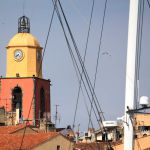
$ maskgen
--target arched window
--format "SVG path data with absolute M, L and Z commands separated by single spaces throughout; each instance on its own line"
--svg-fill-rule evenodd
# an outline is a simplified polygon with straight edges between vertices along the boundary
M 43 88 L 41 88 L 40 93 L 40 118 L 44 118 L 45 108 L 45 92 Z
M 20 116 L 21 118 L 22 104 L 22 91 L 20 87 L 16 86 L 12 91 L 12 111 L 16 111 L 16 108 L 19 108 L 20 112 Z

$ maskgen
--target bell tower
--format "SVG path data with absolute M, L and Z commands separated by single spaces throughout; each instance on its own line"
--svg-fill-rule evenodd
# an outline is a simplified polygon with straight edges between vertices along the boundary
M 18 32 L 10 41 L 7 47 L 7 60 L 6 77 L 30 77 L 34 76 L 37 77 L 42 78 L 42 65 L 41 61 L 42 55 L 42 48 L 37 40 L 30 32 L 30 21 L 28 17 L 24 16 L 23 16 L 18 19 Z
M 6 57 L 7 64 L 6 73 L 6 77 L 0 77 L 0 108 L 3 108 L 5 113 L 4 114 L 6 119 L 5 124 L 10 125 L 18 124 L 27 122 L 32 125 L 38 126 L 42 123 L 47 124 L 47 122 L 51 122 L 50 93 L 50 80 L 44 79 L 42 77 L 42 48 L 39 43 L 37 39 L 30 33 L 30 21 L 28 17 L 23 16 L 18 19 L 18 32 L 9 42 L 6 48 L 7 50 L 7 59 Z

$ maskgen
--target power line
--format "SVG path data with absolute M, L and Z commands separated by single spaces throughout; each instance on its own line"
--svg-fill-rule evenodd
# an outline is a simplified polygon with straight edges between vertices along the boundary
M 60 7 L 64 18 L 65 22 L 67 26 L 68 30 L 69 33 L 74 46 L 75 50 L 76 53 L 80 64 L 82 69 L 83 69 L 83 73 L 88 87 L 91 94 L 92 96 L 92 92 L 95 98 L 94 102 L 96 110 L 97 110 L 98 114 L 100 113 L 98 112 L 102 112 L 101 108 L 98 102 L 98 100 L 96 96 L 95 92 L 93 92 L 93 88 L 89 77 L 85 67 L 83 63 L 83 61 L 77 46 L 74 38 L 69 25 L 65 15 L 63 9 L 59 0 L 58 0 L 59 4 Z M 102 120 L 101 115 L 99 115 L 100 120 Z M 104 117 L 103 114 L 102 117 Z
M 25 0 L 23 0 L 23 4 L 22 6 L 23 12 L 23 16 L 25 12 L 24 13 L 25 9 Z
M 79 74 L 81 78 L 81 73 L 78 65 L 72 50 L 68 39 L 67 36 L 63 23 L 58 9 L 57 7 L 56 10 L 60 23 L 63 30 L 64 34 L 67 44 L 69 51 L 70 54 L 73 62 L 73 64 L 75 68 L 75 71 L 76 69 L 79 73 Z M 90 100 L 90 98 L 86 85 L 84 80 L 83 79 L 82 77 L 82 81 L 86 91 L 88 97 Z M 97 119 L 98 121 L 98 118 Z
M 135 63 L 136 71 L 135 76 L 136 76 L 134 91 L 135 96 L 135 100 L 136 108 L 138 107 L 137 103 L 138 101 L 136 100 L 139 100 L 139 88 L 140 72 L 141 56 L 142 43 L 143 27 L 144 12 L 145 6 L 144 8 L 145 1 L 143 0 L 142 2 L 141 0 L 139 6 L 138 10 L 139 8 L 138 23 L 137 32 L 137 36 L 136 55 L 137 55 L 136 60 L 136 65 Z
M 93 107 L 93 103 L 94 99 L 93 98 L 94 98 L 95 88 L 97 76 L 99 62 L 99 58 L 101 50 L 102 39 L 103 37 L 103 33 L 105 21 L 106 12 L 107 8 L 107 0 L 105 0 L 104 12 L 103 15 L 102 26 L 100 34 L 100 40 L 99 44 L 98 55 L 96 65 L 96 69 L 94 78 L 93 91 L 92 96 L 92 100 L 90 114 L 89 123 L 90 125 L 90 120 Z M 107 147 L 108 149 L 111 148 L 111 145 L 109 141 L 108 140 L 107 138 L 107 144 L 108 142 Z M 100 120 L 104 131 L 107 133 L 107 132 L 104 126 L 103 127 L 103 123 L 102 120 Z M 97 101 L 99 106 L 100 107 L 99 101 Z M 101 110 L 102 114 L 103 116 L 103 113 Z M 98 113 L 100 113 L 99 111 Z
M 73 63 L 74 67 L 77 68 L 78 72 L 79 70 L 80 78 L 81 76 L 81 74 L 76 60 L 73 54 L 70 44 L 65 31 L 61 17 L 57 6 L 56 10 L 59 20 L 63 30 L 64 34 L 67 44 L 69 50 Z M 87 89 L 85 85 L 84 80 L 81 78 L 82 79 L 84 87 L 85 87 L 87 94 L 89 98 L 90 102 L 93 102 L 90 100 L 90 96 L 88 94 Z M 99 150 L 99 146 L 97 142 L 97 144 Z M 96 117 L 96 113 L 94 110 L 95 115 Z M 93 127 L 94 127 L 92 123 L 91 122 L 92 126 Z M 82 86 L 81 89 L 82 91 Z M 89 112 L 88 113 L 89 115 Z M 98 122 L 98 119 L 97 120 Z
M 47 41 L 48 43 L 49 36 L 51 29 L 53 20 L 56 7 L 57 3 L 57 0 L 55 0 L 54 8 L 52 14 L 50 22 L 48 31 L 45 44 L 43 52 L 42 58 L 39 69 L 38 76 L 39 77 L 40 72 L 42 68 L 41 69 L 42 65 L 42 64 L 44 57 L 47 46 Z
M 50 33 L 53 20 L 55 11 L 57 0 L 55 0 L 55 2 L 52 14 L 50 21 L 49 27 L 47 35 L 45 44 L 42 57 L 39 69 L 37 77 L 38 75 L 38 78 L 41 70 L 42 64 L 44 57 L 44 56 L 46 49 L 49 36 Z M 35 98 L 36 83 L 35 81 L 34 85 L 35 85 L 32 99 L 29 110 L 27 118 L 28 121 L 29 117 L 32 106 L 33 101 Z M 25 135 L 27 125 L 27 121 L 24 129 L 23 135 L 20 146 L 19 150 L 21 150 L 21 148 L 23 144 L 23 142 Z
M 66 40 L 70 55 L 71 55 L 72 60 L 75 67 L 79 73 L 79 74 L 81 78 L 81 73 L 78 65 L 72 50 L 68 39 L 67 36 L 65 29 L 63 25 L 63 23 L 58 9 L 58 5 L 56 8 L 57 15 L 59 19 L 61 26 L 63 30 L 64 35 Z M 83 81 L 83 77 L 82 80 L 85 90 L 90 101 L 91 101 L 90 98 L 86 85 L 84 79 Z M 98 118 L 95 111 L 94 112 L 95 116 L 96 116 L 98 122 Z
M 55 107 L 56 107 L 55 116 L 55 128 L 57 126 L 58 114 L 58 107 L 61 106 L 56 104 Z
M 106 13 L 107 5 L 107 0 L 105 0 L 104 12 L 103 15 L 102 26 L 100 34 L 99 45 L 97 59 L 95 73 L 94 77 L 93 92 L 94 93 L 95 88 L 96 84 L 97 75 L 98 71 L 99 60 L 101 49 L 103 34 L 104 26 Z M 91 116 L 93 105 L 93 101 L 92 103 L 90 113 Z M 92 100 L 93 98 L 93 94 L 92 95 Z M 89 123 L 90 125 L 90 121 L 89 119 Z
M 85 60 L 87 52 L 88 43 L 89 39 L 91 26 L 93 14 L 95 2 L 95 0 L 93 0 L 92 7 L 91 11 L 90 18 L 89 26 L 87 36 L 85 50 L 84 55 L 83 64 L 85 64 Z M 78 105 L 80 95 L 80 91 L 82 84 L 81 80 L 82 82 L 83 70 L 82 68 L 81 78 L 79 82 L 79 85 L 77 97 L 75 110 L 73 124 L 73 126 L 74 128 L 76 116 Z
M 82 69 L 83 69 L 83 71 L 85 78 L 87 84 L 90 92 L 92 96 L 92 93 L 94 98 L 95 96 L 95 99 L 93 99 L 94 105 L 95 103 L 95 108 L 98 113 L 99 117 L 99 120 L 97 120 L 100 128 L 102 127 L 100 126 L 99 121 L 100 121 L 103 127 L 102 130 L 104 130 L 106 133 L 106 130 L 103 125 L 102 122 L 102 116 L 104 119 L 104 115 L 99 113 L 102 112 L 101 108 L 98 102 L 98 100 L 96 96 L 95 91 L 94 91 L 89 77 L 87 73 L 86 69 L 84 65 L 80 54 L 75 41 L 70 28 L 64 13 L 63 9 L 59 0 L 58 0 L 60 8 L 61 8 L 62 13 L 65 20 L 65 22 L 67 26 L 69 33 L 71 37 L 71 39 L 73 43 L 76 53 L 78 57 L 79 61 L 80 64 Z M 109 146 L 107 147 L 111 147 L 111 145 L 109 141 L 107 141 Z M 99 105 L 99 110 L 98 108 Z M 98 107 L 97 105 L 98 103 Z
M 147 0 L 147 2 L 150 9 L 150 4 L 149 0 Z
M 93 108 L 93 103 L 94 99 L 93 98 L 94 98 L 95 88 L 97 76 L 99 62 L 99 58 L 101 50 L 102 39 L 103 37 L 103 33 L 105 21 L 106 12 L 107 8 L 107 0 L 105 0 L 104 12 L 103 15 L 102 26 L 100 34 L 100 39 L 99 44 L 98 55 L 97 59 L 96 68 L 94 79 L 93 91 L 92 95 L 92 100 L 91 107 L 90 115 L 91 117 L 91 113 Z M 108 140 L 107 138 L 107 149 L 111 149 L 111 145 L 109 141 Z M 105 133 L 107 133 L 107 132 L 104 126 L 103 125 L 102 119 L 99 121 L 101 121 L 101 125 L 103 130 L 104 130 Z M 98 103 L 98 104 L 100 108 L 99 100 Z M 103 112 L 101 111 L 102 112 L 102 116 L 103 116 Z M 90 121 L 89 119 L 89 123 L 90 125 Z M 100 113 L 99 111 L 98 113 Z
M 65 20 L 65 22 L 69 31 L 70 35 L 76 51 L 78 57 L 81 67 L 83 67 L 83 69 L 86 81 L 89 88 L 91 94 L 92 94 L 92 92 L 95 97 L 96 98 L 95 92 L 93 92 L 92 88 L 93 90 L 93 88 L 90 81 L 89 77 L 85 68 L 83 64 L 83 61 L 82 60 L 76 44 L 72 34 L 68 23 L 64 14 L 60 1 L 58 0 L 59 4 L 60 7 L 63 14 L 63 16 Z M 99 121 L 102 123 L 102 118 L 100 114 L 99 114 L 100 110 L 99 112 L 96 102 L 97 101 L 94 101 L 95 107 L 99 115 L 99 118 L 100 120 L 97 120 L 99 125 Z M 111 147 L 111 145 L 109 141 L 107 141 L 107 142 L 109 146 L 106 147 Z M 103 129 L 106 133 L 106 128 L 105 130 L 104 125 L 102 131 Z M 67 45 L 69 43 L 67 40 Z M 65 36 L 66 38 L 66 33 Z M 82 81 L 84 81 L 83 79 Z M 89 99 L 90 101 L 90 98 Z M 101 126 L 100 127 L 101 129 Z

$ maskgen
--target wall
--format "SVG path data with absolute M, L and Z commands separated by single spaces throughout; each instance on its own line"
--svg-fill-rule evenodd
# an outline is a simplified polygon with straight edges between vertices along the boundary
M 136 116 L 135 114 L 136 122 L 136 126 L 150 126 L 150 114 L 137 114 Z
M 22 101 L 23 117 L 25 120 L 28 116 L 29 111 L 33 96 L 34 86 L 33 78 L 1 78 L 0 81 L 1 79 L 1 83 L 0 100 L 0 107 L 4 106 L 7 112 L 11 112 L 12 110 L 12 90 L 17 86 L 21 88 L 22 90 Z M 29 119 L 31 119 L 32 121 L 33 115 L 33 111 L 32 108 L 29 115 Z
M 51 107 L 50 92 L 50 80 L 46 80 L 37 78 L 35 78 L 35 83 L 36 89 L 35 94 L 36 104 L 36 108 L 35 117 L 37 121 L 39 119 L 40 103 L 40 92 L 41 88 L 43 88 L 45 92 L 45 106 L 46 114 L 51 121 L 51 115 L 50 111 L 51 113 L 51 109 L 50 105 Z M 38 121 L 37 122 L 38 124 Z
M 134 150 L 141 150 L 148 149 L 149 148 L 150 150 L 150 136 L 145 136 L 147 137 L 138 138 L 140 139 L 135 139 Z M 117 145 L 113 147 L 114 149 L 115 150 L 123 150 L 123 146 L 125 145 L 121 144 L 119 145 Z
M 74 144 L 74 143 L 70 141 L 61 135 L 56 136 L 58 137 L 54 137 L 54 138 L 42 143 L 42 144 L 39 145 L 34 148 L 31 149 L 33 150 L 57 150 L 57 145 L 60 145 L 60 150 L 73 150 Z
M 43 88 L 45 92 L 45 106 L 46 112 L 49 116 L 50 120 L 51 119 L 50 108 L 50 80 L 46 80 L 37 78 L 0 78 L 0 107 L 2 107 L 4 106 L 6 111 L 9 112 L 13 111 L 12 110 L 12 90 L 17 86 L 21 88 L 22 90 L 22 111 L 23 119 L 27 119 L 31 120 L 30 123 L 34 122 L 39 119 L 40 99 L 40 89 Z M 34 89 L 35 87 L 36 85 L 36 89 Z M 34 94 L 35 91 L 35 96 Z M 30 115 L 29 113 L 30 110 Z M 29 118 L 28 116 L 29 114 Z

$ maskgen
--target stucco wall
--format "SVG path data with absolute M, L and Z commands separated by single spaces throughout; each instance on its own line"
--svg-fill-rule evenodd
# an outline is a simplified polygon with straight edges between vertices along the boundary
M 150 148 L 150 136 L 146 136 L 148 137 L 143 137 L 135 140 L 134 150 L 142 150 Z M 119 145 L 117 145 L 113 147 L 114 149 L 115 150 L 123 150 L 123 146 L 125 145 L 121 144 Z
M 35 83 L 36 89 L 35 93 L 36 103 L 36 109 L 35 116 L 36 120 L 40 119 L 39 118 L 40 104 L 40 91 L 42 87 L 44 89 L 45 97 L 45 109 L 47 117 L 51 120 L 51 116 L 50 111 L 51 113 L 50 107 L 51 109 L 50 104 L 51 106 L 50 100 L 51 102 L 50 97 L 50 80 L 45 80 L 36 78 Z M 37 122 L 36 124 L 40 123 L 37 121 Z
M 150 126 L 150 114 L 137 114 L 139 115 L 135 115 L 136 121 L 136 126 Z
M 21 88 L 22 92 L 22 107 L 23 113 L 22 111 L 23 115 L 22 113 L 24 119 L 28 117 L 28 114 L 30 107 L 33 96 L 34 86 L 33 78 L 5 78 L 3 79 L 2 77 L 1 81 L 1 85 L 0 98 L 0 107 L 4 106 L 7 112 L 11 112 L 12 110 L 12 91 L 16 86 L 17 88 L 17 86 Z M 29 119 L 33 120 L 32 119 L 33 117 L 33 111 L 32 108 L 30 112 Z
M 37 78 L 0 78 L 0 107 L 4 107 L 7 112 L 11 112 L 12 110 L 12 92 L 15 87 L 17 87 L 21 88 L 22 92 L 22 113 L 23 119 L 27 119 L 31 120 L 30 123 L 31 125 L 32 123 L 32 121 L 37 120 L 39 119 L 40 105 L 40 89 L 43 88 L 45 92 L 45 110 L 49 118 L 51 119 L 50 108 L 50 80 L 46 80 Z M 34 92 L 35 92 L 35 103 L 33 100 L 34 96 Z M 34 91 L 34 85 L 34 83 L 36 87 L 36 91 Z M 28 117 L 29 109 L 30 111 L 29 118 Z M 31 109 L 30 109 L 31 103 L 32 105 Z
M 72 142 L 71 142 L 61 135 L 57 135 L 59 136 L 53 138 L 53 139 L 48 140 L 45 142 L 43 142 L 43 143 L 39 145 L 34 148 L 31 149 L 33 150 L 57 150 L 57 145 L 60 145 L 60 150 L 73 150 L 74 143 Z

